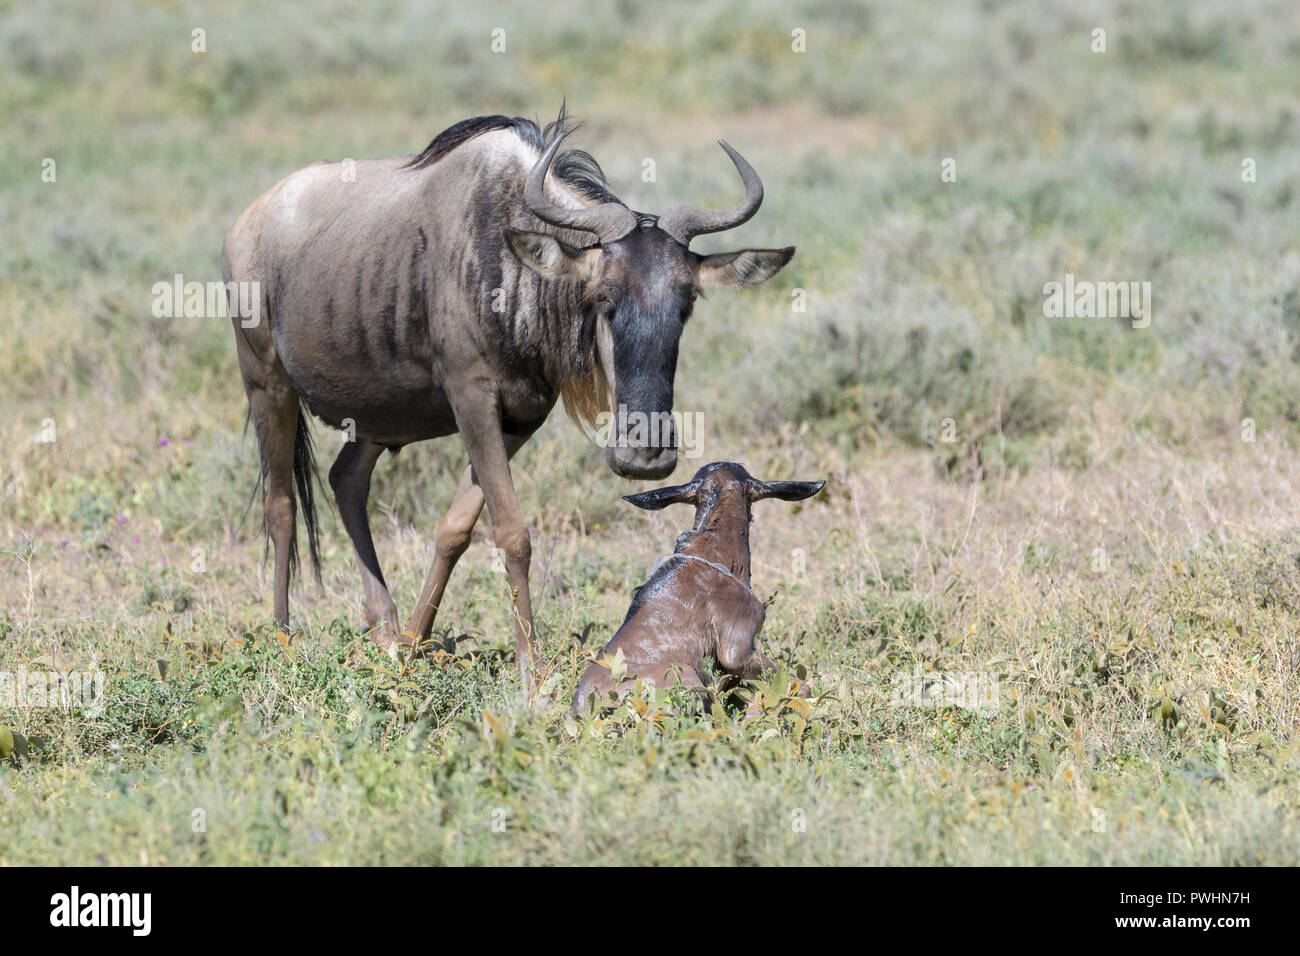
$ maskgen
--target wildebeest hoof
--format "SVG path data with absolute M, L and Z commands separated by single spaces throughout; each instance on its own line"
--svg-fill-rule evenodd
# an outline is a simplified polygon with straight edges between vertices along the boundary
M 409 632 L 399 632 L 393 625 L 382 624 L 370 632 L 369 638 L 382 650 L 391 656 L 395 656 L 400 648 L 410 648 L 415 646 L 416 642 L 415 637 Z

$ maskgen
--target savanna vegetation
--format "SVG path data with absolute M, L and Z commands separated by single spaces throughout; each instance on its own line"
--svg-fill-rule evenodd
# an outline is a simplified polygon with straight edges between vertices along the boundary
M 1299 24 L 1288 2 L 978 2 L 932 5 L 846 2 L 511 4 L 22 3 L 0 0 L 0 342 L 0 672 L 102 672 L 102 705 L 83 710 L 0 704 L 14 749 L 0 765 L 0 864 L 469 863 L 1300 864 L 1300 534 L 1296 533 L 1300 468 Z M 485 519 L 451 583 L 431 659 L 393 661 L 367 642 L 353 551 L 336 518 L 324 510 L 322 583 L 298 579 L 291 634 L 274 626 L 258 506 L 248 509 L 258 467 L 228 319 L 155 317 L 155 282 L 218 279 L 221 239 L 242 208 L 290 171 L 313 160 L 412 153 L 456 119 L 489 112 L 552 118 L 564 96 L 617 191 L 638 209 L 733 205 L 739 185 L 715 138 L 737 145 L 765 178 L 766 203 L 750 224 L 696 248 L 798 245 L 795 261 L 760 290 L 711 294 L 683 338 L 676 402 L 703 421 L 701 459 L 681 461 L 677 481 L 708 460 L 739 460 L 760 478 L 830 479 L 817 499 L 756 505 L 754 587 L 771 601 L 762 643 L 785 669 L 692 715 L 673 692 L 636 694 L 606 717 L 573 720 L 563 705 L 581 670 L 617 628 L 634 589 L 691 518 L 686 508 L 637 512 L 589 439 L 558 413 L 516 459 L 515 483 L 532 526 L 534 607 L 555 704 L 527 707 L 512 663 L 510 604 Z M 378 550 L 400 610 L 410 611 L 465 453 L 453 438 L 381 460 L 370 503 Z M 1150 322 L 1046 316 L 1043 286 L 1065 278 L 1152 283 Z M 341 436 L 318 427 L 319 456 L 328 461 Z M 816 691 L 808 701 L 786 695 L 795 672 Z

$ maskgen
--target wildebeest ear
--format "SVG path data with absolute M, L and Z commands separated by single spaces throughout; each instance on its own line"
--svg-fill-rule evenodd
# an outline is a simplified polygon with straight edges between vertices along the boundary
M 503 230 L 507 244 L 524 265 L 541 276 L 554 279 L 567 278 L 586 280 L 593 274 L 601 253 L 598 247 L 584 249 L 573 247 L 548 234 L 517 230 L 508 227 Z
M 696 266 L 697 280 L 702 287 L 715 286 L 738 288 L 760 284 L 775 275 L 795 254 L 795 246 L 781 249 L 748 249 L 735 252 L 702 256 Z
M 623 499 L 640 508 L 648 510 L 659 510 L 671 504 L 680 503 L 697 504 L 698 482 L 693 481 L 687 484 L 666 487 L 631 495 L 625 495 Z
M 756 501 L 768 498 L 777 498 L 788 501 L 797 501 L 806 499 L 818 493 L 825 486 L 825 481 L 810 482 L 796 481 L 779 481 L 765 482 L 754 480 L 749 485 L 749 501 Z

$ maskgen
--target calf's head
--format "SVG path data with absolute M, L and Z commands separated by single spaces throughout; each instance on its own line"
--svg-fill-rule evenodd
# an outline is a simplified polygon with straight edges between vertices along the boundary
M 605 383 L 610 416 L 606 452 L 607 465 L 619 476 L 642 479 L 664 478 L 676 468 L 678 439 L 672 417 L 674 382 L 680 337 L 698 296 L 709 287 L 743 287 L 757 285 L 778 272 L 794 256 L 794 247 L 702 255 L 688 249 L 693 236 L 735 228 L 758 210 L 763 194 L 761 181 L 750 165 L 726 143 L 721 144 L 736 165 L 747 191 L 744 203 L 729 212 L 711 213 L 680 206 L 660 217 L 635 212 L 617 201 L 576 209 L 553 205 L 542 191 L 546 175 L 563 136 L 555 138 L 528 176 L 523 197 L 529 209 L 546 224 L 593 233 L 598 241 L 588 246 L 572 246 L 552 234 L 506 229 L 508 246 L 526 266 L 546 278 L 575 280 L 581 282 L 585 331 L 590 335 L 600 379 Z
M 694 505 L 696 509 L 696 530 L 706 530 L 710 520 L 741 517 L 747 524 L 750 518 L 750 504 L 769 497 L 790 501 L 803 500 L 816 494 L 824 487 L 825 481 L 761 481 L 751 476 L 743 466 L 732 462 L 717 462 L 702 467 L 690 482 L 626 496 L 625 500 L 643 509 L 658 510 L 671 504 L 682 503 Z

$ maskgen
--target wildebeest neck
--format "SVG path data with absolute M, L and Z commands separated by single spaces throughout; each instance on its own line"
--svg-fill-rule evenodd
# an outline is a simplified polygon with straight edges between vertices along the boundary
M 596 362 L 595 343 L 581 297 L 581 289 L 578 283 L 566 280 L 542 280 L 532 277 L 520 279 L 521 283 L 529 282 L 536 283 L 532 290 L 533 314 L 504 326 L 502 331 L 510 340 L 509 349 L 541 369 L 547 381 L 558 389 L 573 381 L 583 381 L 592 375 Z
M 694 528 L 679 535 L 675 548 L 676 553 L 689 554 L 723 566 L 748 586 L 750 582 L 750 557 L 749 532 L 751 517 L 749 504 L 742 491 L 736 491 L 719 497 L 716 501 L 701 500 L 697 508 Z

